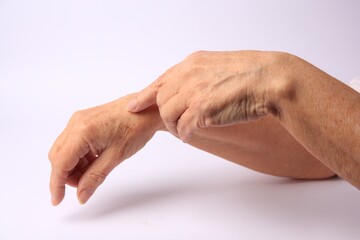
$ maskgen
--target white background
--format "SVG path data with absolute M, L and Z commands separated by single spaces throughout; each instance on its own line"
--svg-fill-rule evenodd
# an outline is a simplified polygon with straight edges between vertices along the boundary
M 47 153 L 56 137 L 62 130 L 73 111 L 104 103 L 144 87 L 169 67 L 175 64 L 195 50 L 224 50 L 255 49 L 287 51 L 304 58 L 339 79 L 349 81 L 360 73 L 360 1 L 354 0 L 257 1 L 223 0 L 192 1 L 188 0 L 175 1 L 37 0 L 0 0 L 0 240 L 23 239 L 328 239 L 360 239 L 360 192 L 341 179 L 313 182 L 295 181 L 258 174 L 188 146 L 165 133 L 158 133 L 143 150 L 117 168 L 85 206 L 79 205 L 75 197 L 75 190 L 69 188 L 63 203 L 57 207 L 51 207 L 48 186 L 50 168 Z

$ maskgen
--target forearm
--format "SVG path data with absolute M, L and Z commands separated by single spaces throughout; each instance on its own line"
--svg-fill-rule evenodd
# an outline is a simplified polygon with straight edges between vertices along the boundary
M 286 177 L 302 179 L 322 179 L 336 175 L 326 167 L 306 150 L 281 126 L 277 120 L 270 116 L 267 116 L 257 121 L 245 123 L 219 128 L 211 128 L 201 131 L 193 137 L 189 143 L 193 146 L 201 149 L 256 171 L 272 175 Z
M 334 173 L 325 166 L 302 147 L 280 124 L 275 118 L 269 115 L 257 121 L 229 126 L 227 127 L 202 129 L 195 134 L 189 142 L 190 145 L 256 171 L 272 175 L 295 178 L 308 179 L 319 179 L 334 176 Z M 161 122 L 161 118 L 159 116 L 151 118 L 160 121 L 157 125 L 161 130 L 166 130 L 164 126 Z
M 294 56 L 289 56 L 287 68 L 290 69 L 287 75 L 288 82 L 276 101 L 276 110 L 274 113 L 284 127 L 310 152 L 336 173 L 357 187 L 360 188 L 360 94 L 344 84 L 304 61 Z

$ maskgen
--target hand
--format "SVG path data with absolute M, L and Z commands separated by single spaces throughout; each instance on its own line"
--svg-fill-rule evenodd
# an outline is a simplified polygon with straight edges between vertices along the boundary
M 192 54 L 183 61 L 171 68 L 149 86 L 142 91 L 128 103 L 128 111 L 139 112 L 155 103 L 159 106 L 160 115 L 167 129 L 176 136 L 180 137 L 183 141 L 187 141 L 198 128 L 217 127 L 254 120 L 270 112 L 274 111 L 275 93 L 279 92 L 283 86 L 281 75 L 286 54 L 273 52 L 240 51 L 238 52 L 197 52 Z
M 104 105 L 76 112 L 71 118 L 67 126 L 60 136 L 58 137 L 49 153 L 49 158 L 51 162 L 52 168 L 50 183 L 50 187 L 53 205 L 58 205 L 64 197 L 65 191 L 65 184 L 77 187 L 77 192 L 80 203 L 85 203 L 113 169 L 124 160 L 130 157 L 144 146 L 152 137 L 159 127 L 159 120 L 157 108 L 155 107 L 139 115 L 133 114 L 126 111 L 125 105 L 131 96 L 128 96 Z

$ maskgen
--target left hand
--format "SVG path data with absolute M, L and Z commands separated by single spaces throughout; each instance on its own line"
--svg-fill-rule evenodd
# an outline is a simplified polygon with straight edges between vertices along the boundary
M 172 67 L 153 83 L 142 91 L 128 103 L 128 110 L 134 112 L 139 112 L 156 103 L 159 107 L 160 115 L 166 127 L 170 132 L 184 141 L 187 141 L 198 128 L 217 127 L 258 119 L 273 110 L 274 93 L 278 91 L 277 87 L 285 84 L 278 83 L 283 79 L 279 76 L 283 69 L 283 64 L 286 54 L 275 52 L 243 51 L 236 52 L 197 52 L 189 56 L 182 62 Z
M 62 134 L 58 137 L 49 153 L 52 169 L 50 183 L 50 187 L 53 205 L 58 205 L 64 197 L 66 184 L 77 188 L 78 198 L 80 203 L 84 203 L 92 196 L 95 191 L 103 182 L 107 176 L 117 165 L 137 152 L 150 140 L 156 131 L 163 127 L 156 107 L 150 108 L 141 114 L 133 114 L 126 111 L 125 105 L 131 96 L 127 96 L 103 105 L 88 109 L 79 111 L 74 114 Z

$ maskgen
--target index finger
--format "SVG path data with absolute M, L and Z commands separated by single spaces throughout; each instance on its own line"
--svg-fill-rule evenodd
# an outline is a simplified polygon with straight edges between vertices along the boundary
M 157 103 L 157 95 L 159 91 L 171 76 L 175 69 L 179 69 L 180 64 L 175 65 L 169 69 L 163 74 L 148 86 L 142 90 L 132 99 L 128 102 L 127 109 L 131 112 L 136 113 L 142 111 L 147 108 L 156 103 Z
M 141 91 L 132 99 L 128 102 L 127 108 L 129 111 L 134 113 L 139 112 L 149 107 L 155 103 L 156 103 L 156 100 L 157 92 L 160 87 L 160 80 L 158 79 L 152 83 Z

